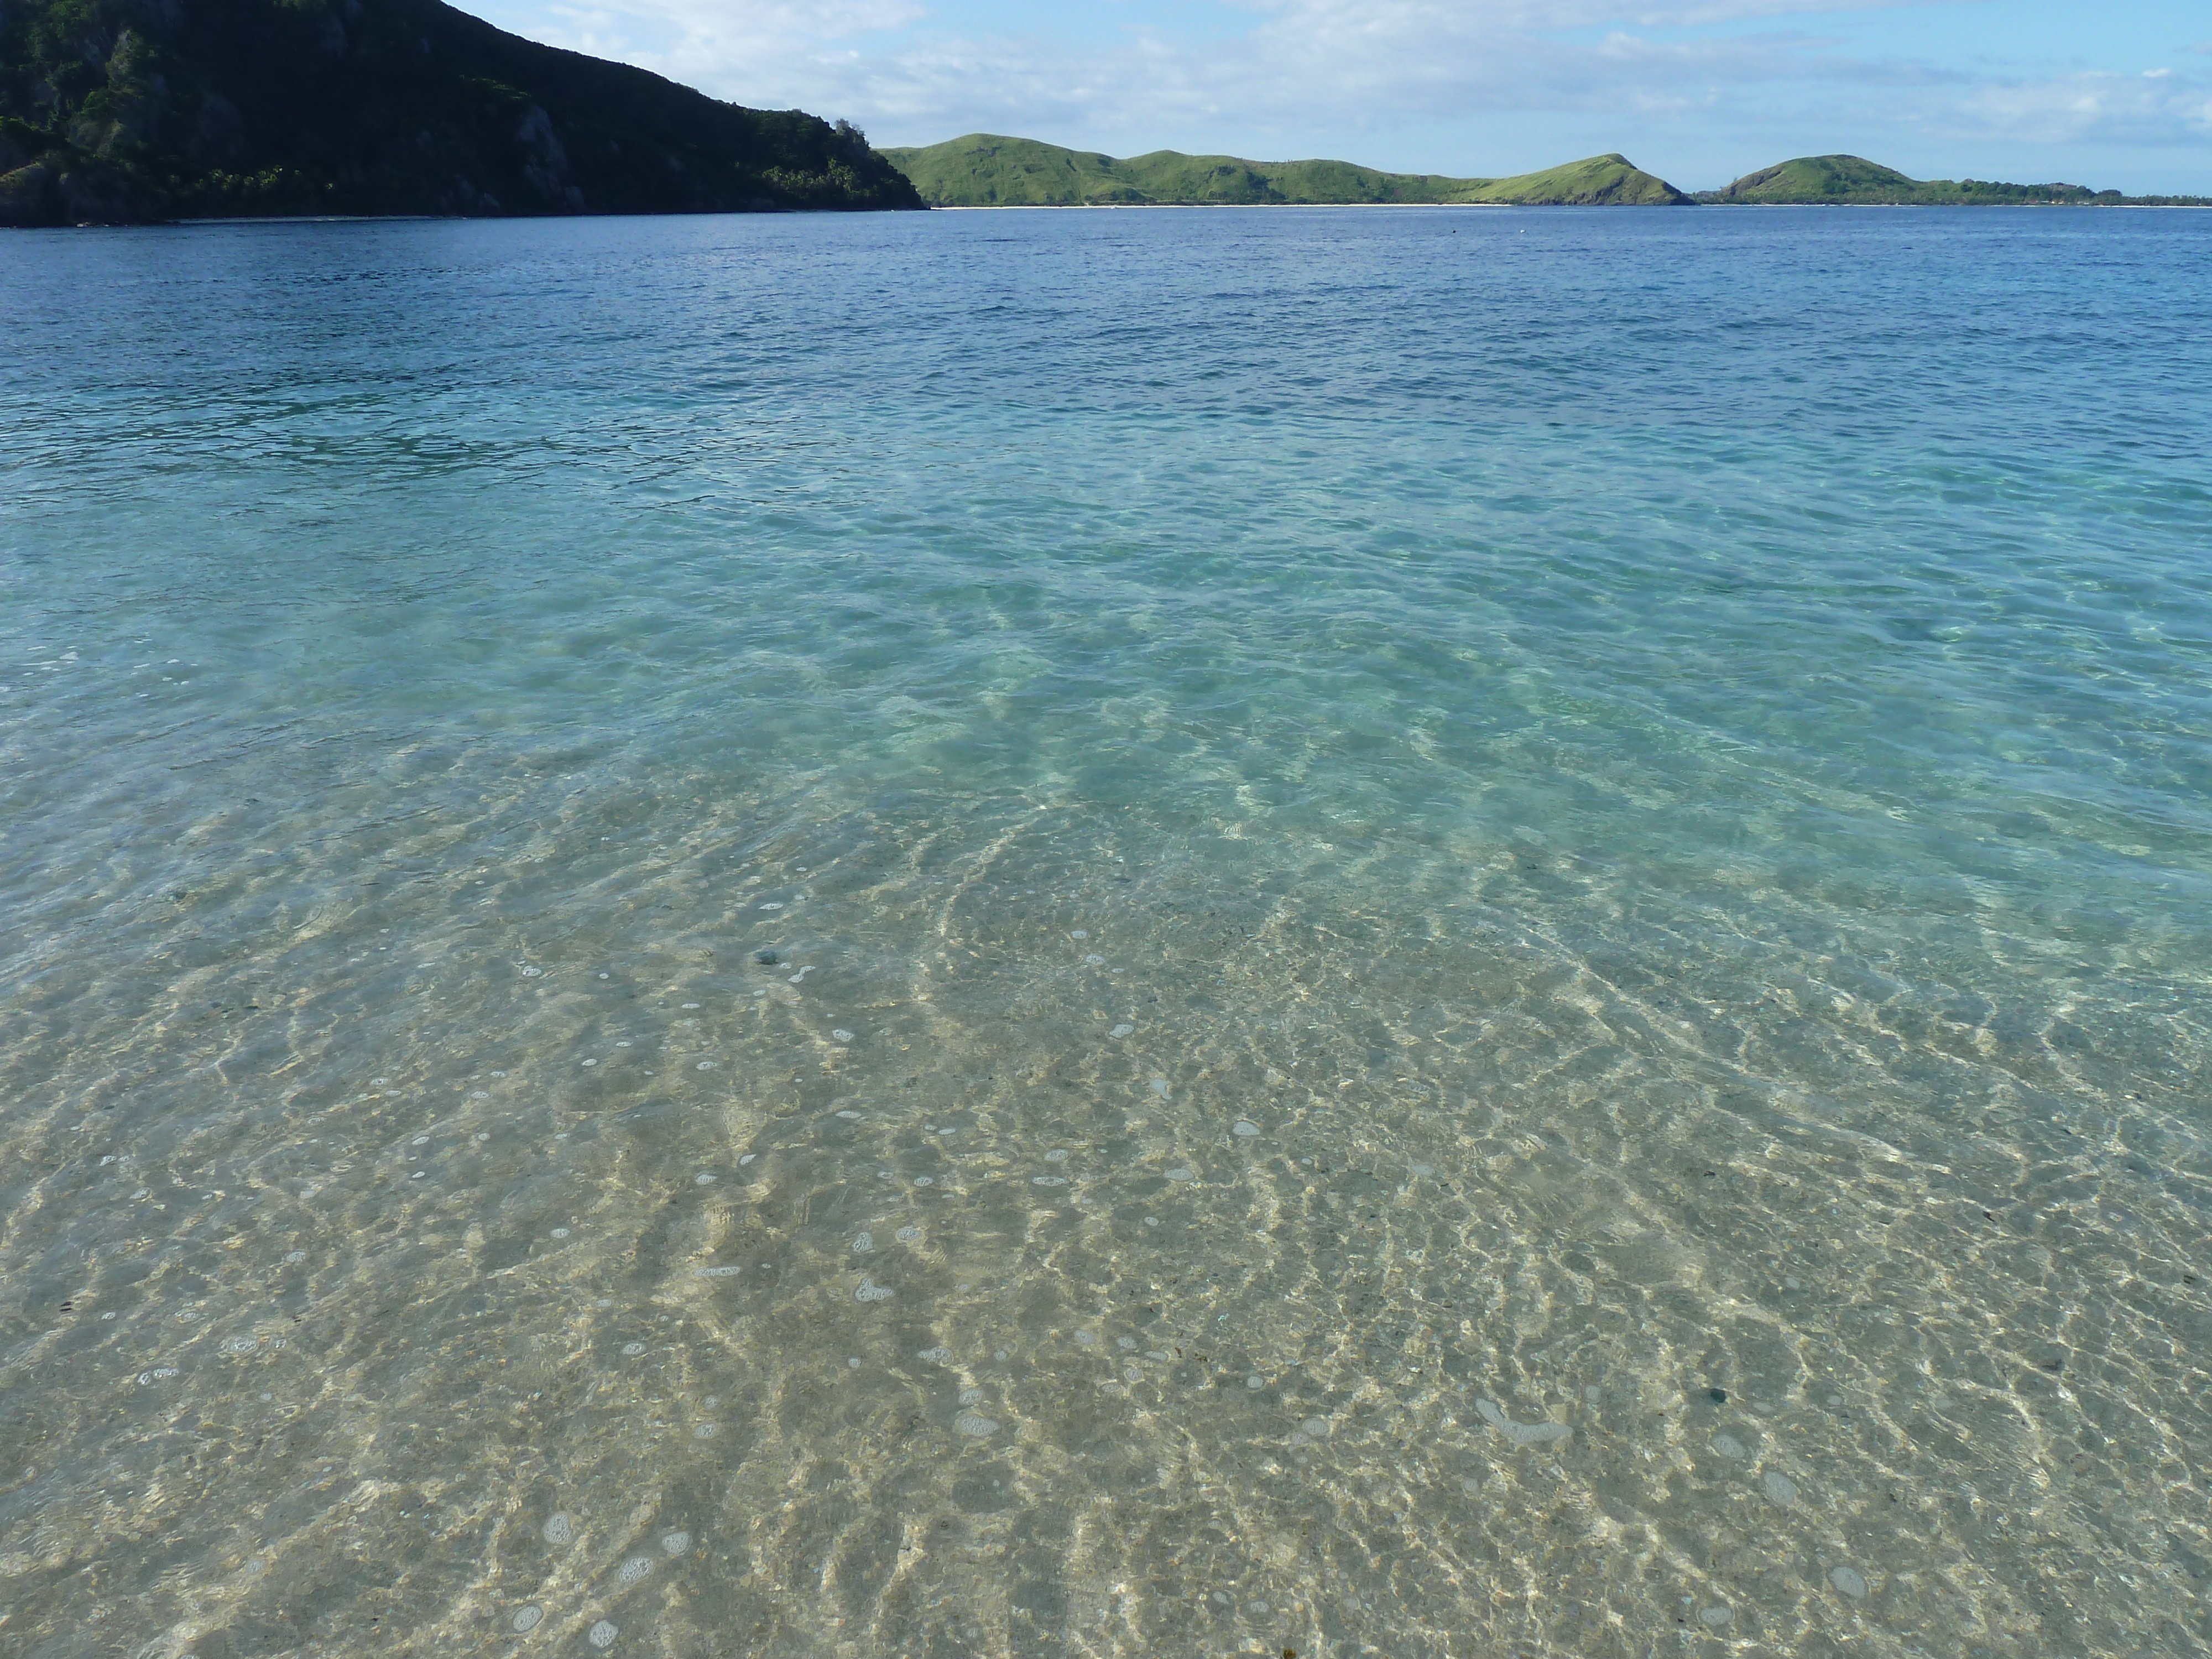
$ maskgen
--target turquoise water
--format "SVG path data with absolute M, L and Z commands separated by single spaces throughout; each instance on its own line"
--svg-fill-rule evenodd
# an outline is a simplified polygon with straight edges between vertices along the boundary
M 0 1650 L 32 1656 L 594 1652 L 686 1655 L 2154 1655 L 2206 1650 L 2212 1506 L 2212 216 L 2174 212 L 1258 210 L 215 227 L 0 241 Z

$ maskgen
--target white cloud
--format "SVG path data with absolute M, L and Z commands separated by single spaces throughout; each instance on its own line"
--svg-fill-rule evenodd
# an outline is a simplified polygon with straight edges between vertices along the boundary
M 1158 11 L 1091 9 L 1088 33 L 962 29 L 963 0 L 567 0 L 548 39 L 635 63 L 739 102 L 853 118 L 884 143 L 926 143 L 980 129 L 1124 150 L 1167 144 L 1275 155 L 1339 154 L 1401 165 L 1449 165 L 1452 131 L 1484 136 L 1458 148 L 1465 171 L 1535 164 L 1555 145 L 1673 152 L 1702 172 L 1742 165 L 1742 158 L 1844 147 L 1962 167 L 1958 143 L 2174 147 L 2212 136 L 2212 92 L 2189 74 L 1999 73 L 1982 64 L 1933 62 L 1912 52 L 1909 16 L 1885 27 L 1891 51 L 1869 47 L 1864 15 L 1953 0 L 1221 0 L 1190 33 L 1141 21 Z M 1984 163 L 2038 171 L 2098 169 L 2049 155 Z M 1428 134 L 1407 155 L 1391 134 Z
M 2081 73 L 2062 77 L 1978 87 L 1958 102 L 1954 126 L 1967 136 L 1987 136 L 2047 144 L 2096 141 L 2156 146 L 2194 144 L 2212 137 L 2212 83 L 2157 70 L 2142 74 Z
M 1232 46 L 1146 33 L 1104 49 L 1036 37 L 957 38 L 922 28 L 860 50 L 849 36 L 894 28 L 913 15 L 902 0 L 842 0 L 822 14 L 751 0 L 627 0 L 631 14 L 663 26 L 665 48 L 622 55 L 739 101 L 789 103 L 942 137 L 961 131 L 1172 132 L 1231 122 L 1258 132 L 1368 126 L 1410 118 L 1449 119 L 1476 111 L 1635 109 L 1653 112 L 1704 106 L 1723 88 L 1832 73 L 1824 40 L 1779 33 L 1658 43 L 1617 30 L 1598 40 L 1562 40 L 1557 32 L 1635 18 L 1641 26 L 1838 9 L 1832 0 L 1703 0 L 1657 9 L 1607 0 L 1492 0 L 1479 5 L 1435 0 L 1264 0 L 1250 6 L 1254 27 Z M 602 52 L 624 38 L 617 13 L 573 13 L 571 44 Z
M 920 0 L 819 0 L 819 3 L 797 3 L 793 0 L 615 0 L 612 4 L 578 5 L 557 0 L 541 14 L 551 26 L 526 30 L 536 39 L 652 69 L 677 80 L 744 101 L 785 107 L 797 101 L 798 89 L 822 83 L 815 59 L 835 60 L 834 44 L 898 30 L 923 21 L 929 14 Z M 792 94 L 764 93 L 787 79 L 794 84 Z
M 1555 33 L 1621 26 L 1648 28 L 1686 27 L 1814 14 L 1889 9 L 1929 3 L 1929 0 L 1680 0 L 1662 5 L 1630 0 L 1236 0 L 1254 12 L 1277 16 L 1307 35 L 1368 36 L 1406 41 L 1459 35 L 1486 40 L 1500 30 Z
M 709 39 L 736 40 L 836 40 L 861 33 L 893 29 L 919 21 L 928 14 L 918 0 L 822 0 L 822 3 L 791 3 L 787 0 L 625 0 L 617 8 L 554 7 L 551 13 L 575 25 L 609 24 L 625 19 L 647 19 L 675 24 L 690 34 Z

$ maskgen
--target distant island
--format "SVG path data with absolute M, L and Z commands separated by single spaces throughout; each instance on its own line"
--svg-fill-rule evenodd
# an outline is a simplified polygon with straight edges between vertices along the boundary
M 1385 173 L 1338 161 L 1258 161 L 1223 155 L 1189 155 L 1165 149 L 1126 160 L 1015 137 L 975 133 L 927 148 L 887 148 L 882 152 L 931 205 L 942 207 L 1410 204 L 1591 205 L 1686 205 L 1692 198 L 1614 153 L 1533 173 L 1499 179 Z
M 1838 155 L 1799 158 L 1767 167 L 1740 178 L 1723 190 L 1695 193 L 1694 200 L 1705 204 L 2040 205 L 2082 206 L 2209 205 L 2205 198 L 2185 197 L 2134 197 L 2068 184 L 2018 185 L 1969 179 L 1922 181 L 1857 156 Z
M 0 225 L 127 222 L 222 216 L 574 214 L 923 207 L 912 185 L 853 128 L 798 112 L 763 112 L 724 103 L 647 72 L 522 40 L 436 0 L 0 0 Z
M 886 148 L 881 154 L 910 179 L 924 201 L 939 207 L 1328 204 L 1373 204 L 1680 206 L 1696 204 L 2081 205 L 2209 205 L 2203 198 L 2134 197 L 2066 184 L 2019 185 L 1969 180 L 1922 181 L 1856 156 L 1802 157 L 1760 169 L 1718 191 L 1687 194 L 1613 152 L 1528 174 L 1498 179 L 1390 173 L 1329 160 L 1273 162 L 1163 150 L 1127 159 L 1001 135 L 973 134 L 925 148 Z

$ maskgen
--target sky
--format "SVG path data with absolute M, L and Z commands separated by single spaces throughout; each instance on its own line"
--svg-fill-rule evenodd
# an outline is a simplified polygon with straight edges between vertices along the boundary
M 1395 170 L 1499 177 L 1613 150 L 1685 189 L 1715 187 L 1759 167 L 1803 154 L 1856 153 L 1919 177 L 2075 183 L 2137 192 L 2212 194 L 2212 4 L 2151 0 L 461 0 L 464 7 L 524 36 L 639 64 L 735 102 L 852 119 L 878 145 L 924 144 L 981 131 L 1128 155 L 1163 148 L 1274 161 L 1328 156 Z

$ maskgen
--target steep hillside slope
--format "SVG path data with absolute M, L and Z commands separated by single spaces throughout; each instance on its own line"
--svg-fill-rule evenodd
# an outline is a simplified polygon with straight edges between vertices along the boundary
M 435 0 L 0 0 L 0 223 L 32 224 L 244 214 L 514 214 L 714 211 L 754 209 L 921 207 L 910 185 L 852 129 L 797 112 L 766 112 L 725 104 L 644 71 L 528 42 Z

